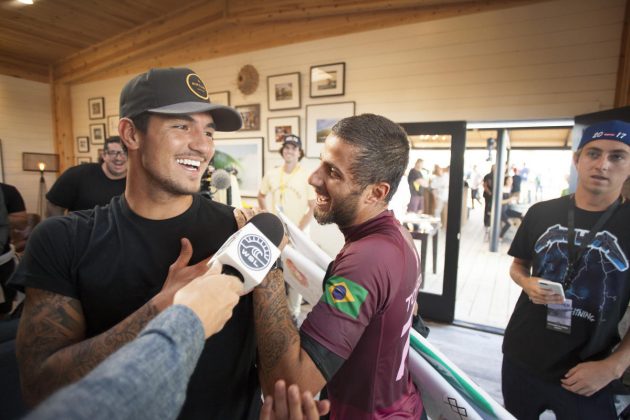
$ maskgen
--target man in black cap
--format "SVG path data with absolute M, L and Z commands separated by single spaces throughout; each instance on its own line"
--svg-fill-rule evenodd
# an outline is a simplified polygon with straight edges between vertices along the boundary
M 17 347 L 23 393 L 29 404 L 36 404 L 55 390 L 82 377 L 108 356 L 135 337 L 149 321 L 172 303 L 175 292 L 189 282 L 207 271 L 206 262 L 236 229 L 241 217 L 229 207 L 199 196 L 200 179 L 214 153 L 213 135 L 215 131 L 236 131 L 242 126 L 240 115 L 232 108 L 210 103 L 206 89 L 198 75 L 186 68 L 151 69 L 126 83 L 121 93 L 119 133 L 128 151 L 128 175 L 124 195 L 112 199 L 109 205 L 46 220 L 33 233 L 23 259 L 12 281 L 26 289 L 26 302 L 18 334 Z M 187 419 L 202 418 L 244 419 L 256 414 L 261 401 L 255 363 L 256 354 L 251 294 L 241 298 L 224 329 L 207 340 L 188 387 L 186 399 L 180 416 Z
M 284 161 L 283 165 L 277 167 L 266 173 L 259 188 L 258 201 L 261 210 L 269 210 L 274 213 L 280 210 L 303 231 L 308 234 L 308 229 L 313 217 L 313 212 L 315 205 L 315 190 L 308 182 L 308 172 L 303 169 L 299 163 L 304 156 L 301 139 L 293 134 L 286 134 L 283 139 L 283 143 L 279 152 Z M 288 301 L 290 309 L 295 319 L 300 315 L 302 296 L 293 289 L 289 287 L 288 296 Z M 271 195 L 271 205 L 267 206 L 267 195 Z
M 508 252 L 514 258 L 509 275 L 523 289 L 505 332 L 503 347 L 502 387 L 505 406 L 517 419 L 537 419 L 545 409 L 553 410 L 557 419 L 617 419 L 613 398 L 613 385 L 630 365 L 630 333 L 620 340 L 618 325 L 630 302 L 630 228 L 630 203 L 621 196 L 622 186 L 630 176 L 630 122 L 608 121 L 587 127 L 573 158 L 577 173 L 577 186 L 574 194 L 536 204 L 528 210 Z

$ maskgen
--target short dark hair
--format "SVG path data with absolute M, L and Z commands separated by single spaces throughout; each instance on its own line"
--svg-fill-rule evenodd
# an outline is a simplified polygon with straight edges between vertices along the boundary
M 299 156 L 298 161 L 301 161 L 305 155 L 303 149 L 301 148 L 299 148 L 299 152 L 300 152 Z M 282 156 L 284 148 L 286 145 L 287 144 L 283 144 L 279 150 L 279 154 Z
M 124 151 L 126 152 L 126 147 L 122 141 L 121 137 L 119 136 L 111 136 L 107 138 L 106 137 L 104 144 L 104 150 L 108 150 L 109 149 L 108 145 L 112 143 L 116 143 L 120 144 Z
M 145 134 L 147 133 L 148 125 L 150 117 L 153 114 L 149 112 L 143 112 L 131 118 L 130 118 L 134 125 L 136 129 L 137 130 L 144 135 Z
M 390 186 L 390 190 L 384 201 L 389 202 L 395 193 L 408 164 L 410 147 L 406 132 L 401 126 L 384 117 L 373 114 L 363 114 L 342 119 L 333 126 L 332 133 L 347 143 L 355 147 L 356 151 L 350 167 L 352 177 L 360 186 L 362 190 L 372 183 L 387 182 Z

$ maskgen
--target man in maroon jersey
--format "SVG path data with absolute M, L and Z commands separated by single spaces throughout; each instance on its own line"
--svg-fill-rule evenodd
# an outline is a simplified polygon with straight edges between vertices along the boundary
M 315 218 L 320 224 L 336 223 L 344 234 L 345 244 L 327 271 L 324 282 L 324 294 L 308 316 L 299 331 L 293 326 L 286 302 L 282 277 L 277 270 L 272 271 L 263 284 L 254 291 L 255 319 L 259 352 L 259 373 L 265 394 L 272 392 L 274 382 L 280 377 L 316 394 L 326 385 L 331 405 L 331 419 L 421 418 L 423 411 L 422 401 L 408 370 L 409 331 L 420 280 L 418 256 L 408 232 L 402 228 L 387 207 L 408 164 L 409 146 L 406 134 L 401 127 L 385 118 L 370 113 L 341 120 L 333 128 L 325 143 L 319 168 L 308 179 L 317 192 Z

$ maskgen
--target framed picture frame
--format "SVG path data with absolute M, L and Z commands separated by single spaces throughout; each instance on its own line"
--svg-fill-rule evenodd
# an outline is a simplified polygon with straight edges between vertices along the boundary
M 104 123 L 100 123 L 96 124 L 90 124 L 89 126 L 90 132 L 90 136 L 92 144 L 103 144 L 106 136 L 105 125 Z
M 319 157 L 325 140 L 334 125 L 343 118 L 355 115 L 355 101 L 345 102 L 310 105 L 306 105 L 306 148 L 305 152 L 307 157 Z
M 93 98 L 88 98 L 88 115 L 90 120 L 101 119 L 105 118 L 105 101 L 104 97 L 97 97 Z
M 285 117 L 272 117 L 267 119 L 267 128 L 268 132 L 267 143 L 267 147 L 269 151 L 276 151 L 281 148 L 284 135 L 293 134 L 300 136 L 300 120 L 299 116 L 287 116 Z
M 319 97 L 340 96 L 345 94 L 345 63 L 342 62 L 336 63 L 312 66 L 310 69 L 310 97 L 313 98 Z
M 78 166 L 80 164 L 91 163 L 91 157 L 87 156 L 80 156 L 76 158 L 76 162 Z
M 114 136 L 118 136 L 119 135 L 118 131 L 119 115 L 111 115 L 107 117 L 107 136 L 109 137 Z
M 215 104 L 219 104 L 227 106 L 230 106 L 230 92 L 228 91 L 217 91 L 219 92 L 215 92 L 209 93 L 209 98 L 211 103 Z
M 77 151 L 80 153 L 88 153 L 89 151 L 89 137 L 85 136 L 81 136 L 83 137 L 77 137 Z
M 40 169 L 40 165 L 43 165 L 43 172 L 56 172 L 59 170 L 59 155 L 55 154 L 44 153 L 40 153 L 22 152 L 22 170 L 25 171 L 42 172 Z
M 260 131 L 260 104 L 250 104 L 248 105 L 243 105 L 235 106 L 235 109 L 240 113 L 243 120 L 243 126 L 240 131 Z
M 264 170 L 263 151 L 263 137 L 251 137 L 247 138 L 225 139 L 215 139 L 215 155 L 211 164 L 217 169 L 224 169 L 229 166 L 236 170 L 236 176 L 241 195 L 243 197 L 257 197 Z
M 301 106 L 301 86 L 300 73 L 298 72 L 268 76 L 267 80 L 268 94 L 268 110 L 278 110 L 299 109 Z

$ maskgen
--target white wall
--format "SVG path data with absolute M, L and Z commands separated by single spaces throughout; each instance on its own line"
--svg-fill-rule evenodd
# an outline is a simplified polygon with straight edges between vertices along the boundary
M 2 142 L 2 161 L 4 165 L 4 182 L 15 186 L 21 193 L 25 201 L 27 211 L 36 213 L 39 187 L 39 173 L 22 171 L 22 152 L 45 153 L 54 153 L 50 90 L 49 85 L 44 83 L 29 81 L 0 75 L 0 138 Z M 48 188 L 56 178 L 54 173 L 45 173 Z

